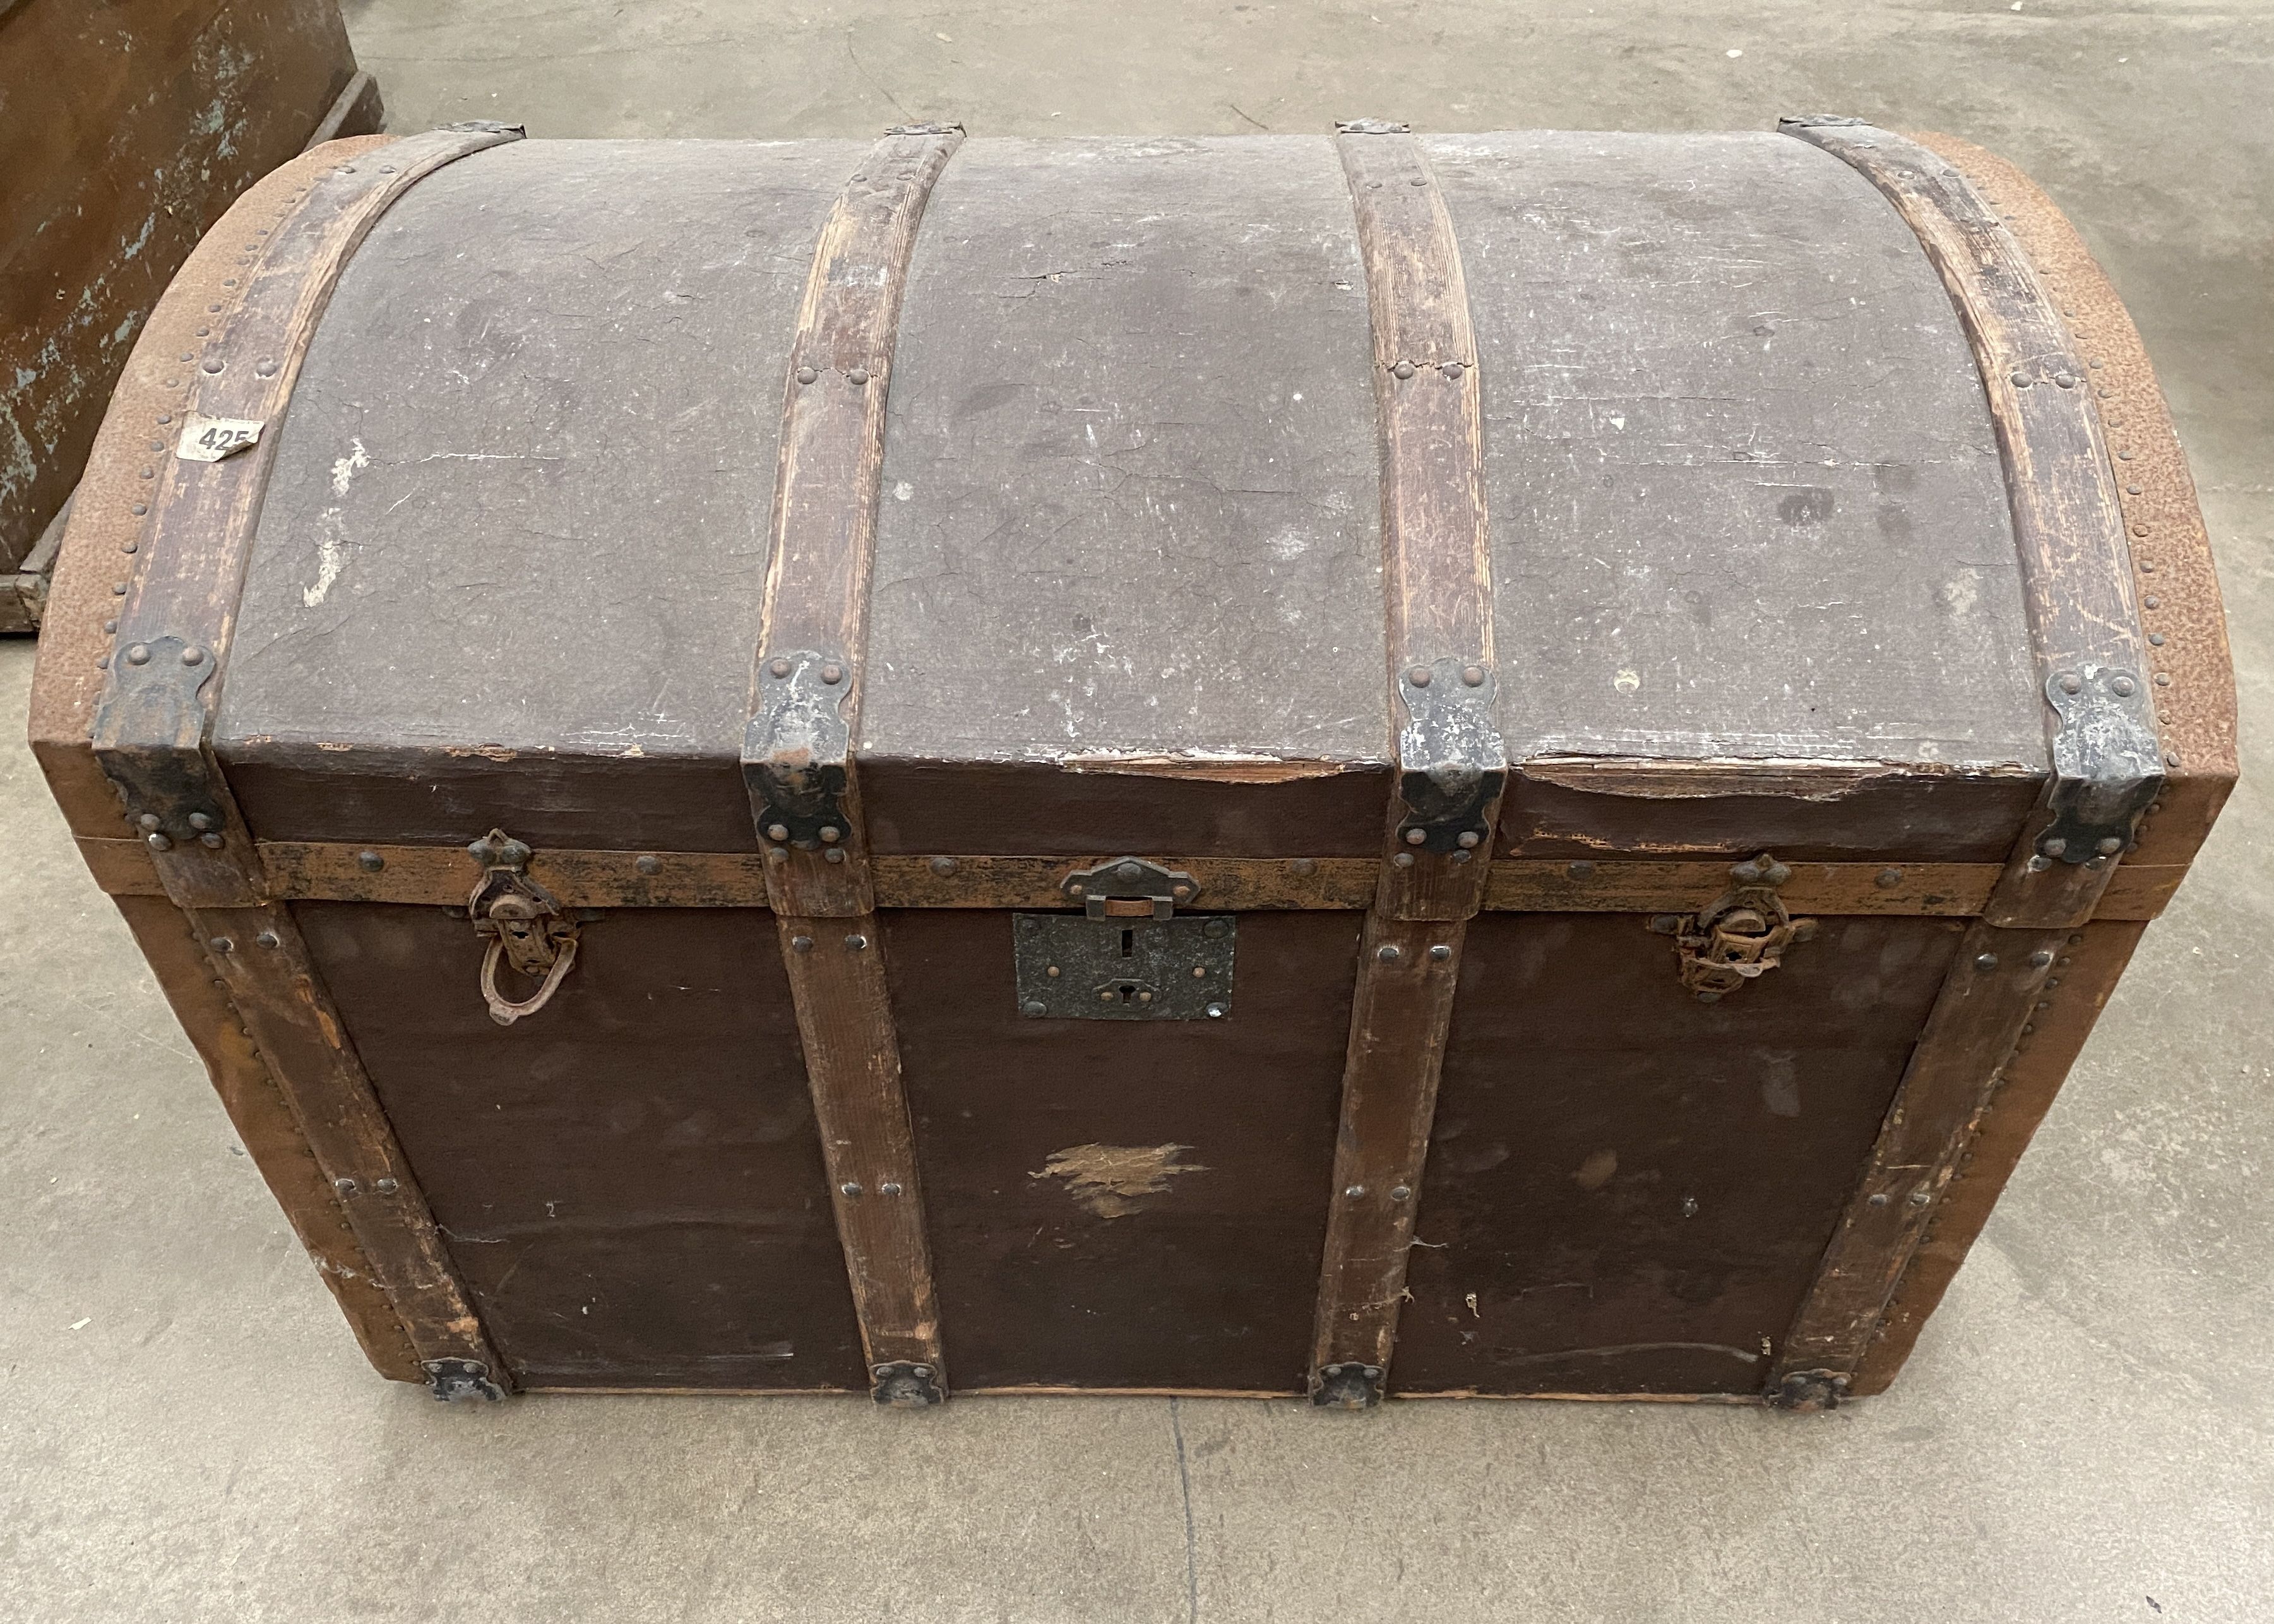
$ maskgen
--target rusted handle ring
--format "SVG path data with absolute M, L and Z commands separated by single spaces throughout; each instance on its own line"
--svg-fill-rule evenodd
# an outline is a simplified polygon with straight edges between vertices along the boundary
M 521 1019 L 538 1012 L 547 1004 L 573 966 L 578 944 L 571 936 L 560 943 L 558 953 L 538 991 L 530 998 L 517 1003 L 503 998 L 497 989 L 496 978 L 498 964 L 505 948 L 502 940 L 492 940 L 486 953 L 479 983 L 492 1019 L 501 1026 L 509 1026 Z

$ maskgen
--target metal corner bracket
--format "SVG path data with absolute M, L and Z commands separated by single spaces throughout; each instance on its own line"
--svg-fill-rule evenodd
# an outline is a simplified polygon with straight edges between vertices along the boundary
M 1376 1408 L 1384 1397 L 1384 1371 L 1381 1366 L 1356 1362 L 1326 1364 L 1315 1372 L 1311 1384 L 1310 1401 L 1314 1407 L 1359 1410 Z
M 448 1357 L 425 1360 L 422 1364 L 430 1392 L 436 1400 L 446 1402 L 501 1402 L 507 1395 L 501 1386 L 493 1380 L 490 1365 L 478 1360 Z
M 872 1397 L 878 1405 L 897 1408 L 926 1408 L 944 1403 L 946 1395 L 937 1367 L 925 1362 L 893 1361 L 872 1365 Z

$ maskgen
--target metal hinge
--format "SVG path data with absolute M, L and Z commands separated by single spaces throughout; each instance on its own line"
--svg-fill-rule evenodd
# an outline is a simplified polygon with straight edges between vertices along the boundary
M 488 944 L 480 976 L 480 989 L 493 1019 L 505 1026 L 545 1007 L 573 966 L 577 951 L 579 925 L 525 871 L 533 853 L 530 846 L 494 828 L 488 836 L 470 845 L 467 851 L 485 869 L 468 900 L 468 914 L 476 934 Z M 520 1001 L 507 1000 L 499 991 L 497 982 L 501 959 L 519 974 L 540 983 L 538 991 Z
M 1695 915 L 1660 914 L 1650 920 L 1651 930 L 1675 936 L 1681 981 L 1703 1003 L 1713 1003 L 1780 966 L 1788 945 L 1813 937 L 1818 923 L 1811 919 L 1793 919 L 1773 888 L 1789 880 L 1791 869 L 1765 853 L 1730 869 L 1738 884 Z
M 1128 857 L 1069 874 L 1059 883 L 1063 893 L 1083 905 L 1083 914 L 1020 914 L 1013 916 L 1014 962 L 1020 1013 L 1028 1019 L 1218 1020 L 1231 1014 L 1237 921 L 1231 915 L 1177 915 L 1175 908 L 1199 894 L 1192 876 L 1140 858 Z

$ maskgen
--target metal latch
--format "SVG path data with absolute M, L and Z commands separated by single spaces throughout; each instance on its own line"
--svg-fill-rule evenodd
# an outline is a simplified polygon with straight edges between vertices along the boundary
M 1060 882 L 1063 893 L 1083 905 L 1084 914 L 1018 914 L 1013 920 L 1015 975 L 1020 1014 L 1030 1019 L 1218 1020 L 1231 1014 L 1237 921 L 1231 915 L 1178 915 L 1175 907 L 1199 894 L 1193 876 L 1133 856 L 1070 874 Z
M 480 988 L 493 1019 L 504 1026 L 543 1009 L 573 966 L 578 946 L 578 923 L 564 913 L 556 900 L 525 873 L 533 853 L 530 846 L 494 828 L 488 836 L 468 846 L 469 853 L 483 866 L 484 875 L 469 897 L 468 914 L 477 935 L 489 943 L 480 974 Z M 518 974 L 541 983 L 534 995 L 517 1002 L 503 997 L 496 982 L 501 958 Z
M 1740 883 L 1696 914 L 1660 914 L 1650 920 L 1650 929 L 1675 937 L 1682 982 L 1700 1002 L 1713 1003 L 1779 966 L 1788 945 L 1812 938 L 1818 928 L 1814 919 L 1794 920 L 1773 889 L 1789 879 L 1791 869 L 1766 853 L 1733 867 L 1730 873 Z

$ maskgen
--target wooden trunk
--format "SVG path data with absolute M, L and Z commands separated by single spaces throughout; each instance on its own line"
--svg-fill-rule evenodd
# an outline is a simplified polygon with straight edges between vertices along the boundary
M 312 141 L 378 129 L 380 101 L 369 75 L 358 73 L 335 0 L 0 0 L 0 632 L 30 629 L 41 616 L 49 563 L 37 545 L 69 498 L 144 319 L 188 252 L 245 187 Z
M 2233 780 L 2233 695 L 2215 582 L 2187 476 L 2137 335 L 2073 231 L 2022 176 L 1963 143 L 1813 118 L 1766 134 L 1417 136 L 1369 122 L 1323 137 L 1024 142 L 922 126 L 860 143 L 531 142 L 499 125 L 333 145 L 262 181 L 189 261 L 134 352 L 72 521 L 35 696 L 34 743 L 96 876 L 126 913 L 253 1153 L 381 1371 L 459 1397 L 523 1388 L 847 1390 L 918 1404 L 959 1391 L 1698 1397 L 1818 1407 L 1885 1387 L 1972 1239 L 2142 930 L 2172 894 Z

